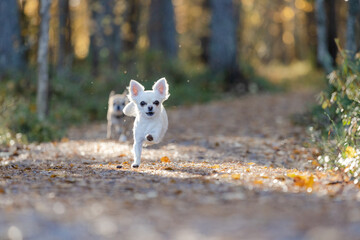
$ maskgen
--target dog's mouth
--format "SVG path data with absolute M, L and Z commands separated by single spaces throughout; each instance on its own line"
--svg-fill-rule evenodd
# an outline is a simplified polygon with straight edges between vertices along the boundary
M 154 114 L 154 112 L 146 112 L 146 115 L 151 116 L 155 115 Z

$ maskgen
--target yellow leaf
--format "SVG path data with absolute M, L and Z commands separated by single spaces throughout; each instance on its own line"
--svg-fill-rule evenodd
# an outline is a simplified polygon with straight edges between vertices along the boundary
M 314 178 L 312 174 L 311 176 L 306 179 L 305 186 L 308 188 L 312 188 L 314 183 Z
M 160 160 L 162 161 L 160 162 L 166 163 L 170 162 L 170 159 L 166 156 L 162 157 Z
M 64 138 L 61 139 L 61 142 L 69 142 L 69 138 L 64 137 Z
M 348 158 L 354 158 L 356 154 L 356 152 L 354 148 L 350 146 L 348 146 L 345 151 L 345 156 Z
M 126 161 L 124 161 L 123 164 L 128 165 L 130 164 Z
M 220 165 L 216 164 L 216 165 L 211 166 L 211 168 L 216 169 L 220 168 Z
M 263 181 L 261 180 L 256 180 L 252 183 L 257 184 L 261 184 L 259 185 L 263 184 Z
M 127 155 L 125 154 L 120 154 L 119 157 L 125 157 Z
M 231 175 L 231 178 L 235 180 L 239 180 L 241 176 L 242 175 L 238 174 L 235 173 Z
M 300 175 L 293 173 L 288 173 L 287 176 L 293 178 L 294 184 L 297 186 L 301 187 L 312 188 L 314 183 L 314 179 L 313 175 L 308 176 L 304 175 Z
M 250 172 L 250 168 L 248 168 L 247 167 L 246 172 Z
M 321 165 L 317 162 L 319 161 L 313 160 L 312 160 L 312 165 L 315 166 L 319 166 Z
M 246 164 L 250 165 L 255 165 L 255 163 L 253 162 L 250 162 Z
M 52 174 L 50 177 L 50 178 L 54 178 L 58 176 L 56 174 Z
M 291 178 L 293 178 L 297 176 L 297 174 L 293 173 L 288 173 L 287 176 Z

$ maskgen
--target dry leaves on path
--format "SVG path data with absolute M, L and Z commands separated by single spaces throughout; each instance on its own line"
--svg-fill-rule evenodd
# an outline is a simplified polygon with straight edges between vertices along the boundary
M 56 235 L 62 239 L 113 239 L 120 236 L 124 239 L 237 239 L 241 238 L 264 239 L 318 239 L 328 237 L 329 232 L 334 239 L 357 239 L 360 235 L 358 227 L 360 223 L 359 186 L 353 184 L 337 172 L 316 170 L 317 149 L 308 144 L 304 128 L 293 125 L 289 119 L 291 114 L 303 111 L 312 94 L 306 93 L 251 96 L 203 105 L 169 109 L 169 130 L 163 144 L 143 149 L 142 163 L 139 169 L 131 169 L 131 143 L 122 144 L 115 141 L 102 140 L 107 132 L 104 123 L 71 130 L 68 137 L 59 142 L 29 145 L 27 149 L 18 149 L 16 155 L 1 154 L 0 159 L 0 238 L 9 238 L 9 232 L 16 232 L 26 239 L 46 239 Z

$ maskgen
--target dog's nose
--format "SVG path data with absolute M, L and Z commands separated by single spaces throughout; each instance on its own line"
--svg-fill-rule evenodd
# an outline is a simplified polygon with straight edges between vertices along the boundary
M 149 106 L 148 109 L 150 111 L 154 110 L 153 109 L 153 106 Z
M 117 110 L 120 110 L 120 106 L 117 106 Z

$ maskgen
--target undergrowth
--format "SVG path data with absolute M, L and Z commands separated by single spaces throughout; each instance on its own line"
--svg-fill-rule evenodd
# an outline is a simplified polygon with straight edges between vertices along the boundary
M 328 88 L 319 95 L 319 106 L 315 108 L 313 116 L 315 124 L 312 133 L 312 137 L 319 144 L 323 154 L 318 158 L 319 163 L 323 165 L 324 168 L 329 169 L 341 170 L 358 183 L 360 179 L 360 143 L 359 139 L 360 135 L 360 60 L 359 53 L 355 59 L 350 59 L 346 52 L 340 50 L 342 61 L 338 68 L 327 76 L 328 82 Z

